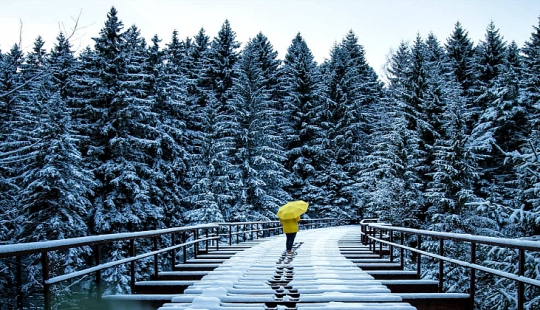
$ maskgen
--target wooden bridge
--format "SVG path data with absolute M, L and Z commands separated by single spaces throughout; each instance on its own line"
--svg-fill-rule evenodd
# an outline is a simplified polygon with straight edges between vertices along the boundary
M 293 255 L 286 255 L 284 250 L 285 238 L 280 232 L 279 222 L 224 223 L 146 232 L 80 238 L 29 245 L 0 246 L 0 257 L 16 258 L 21 269 L 22 257 L 42 252 L 43 288 L 42 301 L 45 309 L 52 309 L 54 304 L 50 291 L 52 285 L 90 275 L 95 276 L 96 291 L 93 303 L 86 303 L 86 309 L 142 310 L 217 309 L 273 309 L 277 310 L 302 309 L 394 309 L 398 310 L 427 309 L 474 309 L 475 283 L 475 270 L 481 270 L 518 282 L 517 308 L 522 310 L 524 302 L 524 285 L 540 286 L 540 281 L 523 277 L 525 263 L 519 260 L 520 274 L 512 275 L 476 264 L 474 250 L 477 244 L 515 248 L 522 254 L 526 251 L 540 252 L 540 242 L 512 242 L 502 239 L 439 233 L 389 226 L 366 221 L 361 225 L 338 226 L 334 219 L 306 221 L 296 239 Z M 88 245 L 94 246 L 96 265 L 71 274 L 51 276 L 47 252 Z M 439 275 L 443 275 L 445 262 L 470 268 L 470 288 L 458 293 L 443 293 L 444 275 L 434 280 L 420 279 L 421 257 L 431 257 L 439 260 Z M 130 264 L 131 295 L 102 295 L 101 271 L 123 264 Z M 109 242 L 129 242 L 131 256 L 121 261 L 102 262 L 99 249 Z M 444 255 L 444 240 L 471 243 L 471 261 L 465 262 Z M 148 279 L 137 279 L 136 262 L 149 257 L 153 258 L 154 272 Z M 430 253 L 421 248 L 421 235 L 440 240 L 439 253 Z M 153 251 L 137 254 L 135 240 L 150 239 L 154 241 Z M 26 309 L 22 288 L 23 280 L 18 276 L 19 283 L 16 287 L 18 297 L 13 308 Z M 406 252 L 414 253 L 418 268 L 408 270 L 404 264 Z M 416 247 L 404 245 L 405 234 L 415 236 Z M 170 269 L 164 266 L 164 253 L 171 253 Z M 169 235 L 168 243 L 160 240 Z

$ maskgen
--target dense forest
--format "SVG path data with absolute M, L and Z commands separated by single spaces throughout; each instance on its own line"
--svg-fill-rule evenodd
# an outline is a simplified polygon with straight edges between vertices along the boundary
M 540 225 L 540 25 L 532 25 L 530 39 L 521 47 L 505 40 L 493 22 L 487 25 L 484 40 L 474 43 L 460 22 L 443 43 L 433 33 L 410 42 L 396 42 L 397 48 L 389 58 L 384 77 L 379 77 L 366 61 L 364 49 L 352 30 L 331 48 L 329 59 L 318 65 L 300 33 L 294 37 L 283 60 L 279 60 L 271 42 L 260 32 L 242 46 L 227 20 L 213 39 L 202 29 L 194 36 L 182 40 L 174 30 L 168 44 L 155 36 L 147 43 L 136 26 L 125 28 L 113 6 L 93 45 L 75 54 L 65 32 L 58 35 L 53 50 L 45 51 L 43 38 L 38 37 L 27 54 L 17 44 L 0 55 L 0 244 L 50 240 L 100 234 L 136 231 L 222 221 L 274 220 L 277 208 L 289 200 L 301 199 L 310 203 L 309 218 L 376 216 L 384 221 L 415 228 L 500 237 L 539 239 Z M 484 277 L 478 281 L 493 288 L 479 293 L 482 309 L 508 309 L 514 307 L 514 284 Z M 480 255 L 490 258 L 499 269 L 514 271 L 516 252 L 484 250 Z M 64 272 L 85 264 L 88 249 L 81 249 L 62 260 Z M 460 269 L 451 269 L 447 289 L 459 291 L 465 284 Z M 13 276 L 6 262 L 0 261 L 0 286 L 10 286 Z M 528 277 L 539 278 L 540 258 L 528 255 Z M 527 289 L 530 310 L 540 304 L 539 290 Z M 102 276 L 111 283 L 122 283 L 129 276 L 111 272 Z M 38 272 L 39 261 L 34 261 L 28 272 Z M 121 291 L 127 287 L 111 285 L 108 292 Z M 114 258 L 124 258 L 127 251 L 118 249 Z

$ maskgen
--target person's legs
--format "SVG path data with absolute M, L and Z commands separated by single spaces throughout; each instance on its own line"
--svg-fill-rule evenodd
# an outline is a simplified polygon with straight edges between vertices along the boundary
M 297 233 L 287 233 L 286 236 L 287 240 L 286 241 L 286 250 L 288 251 L 292 251 L 292 249 L 294 242 L 296 234 Z

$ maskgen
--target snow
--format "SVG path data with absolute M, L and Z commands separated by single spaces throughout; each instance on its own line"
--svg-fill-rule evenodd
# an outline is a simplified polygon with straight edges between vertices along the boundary
M 450 233 L 431 231 L 420 230 L 400 227 L 394 227 L 386 225 L 376 224 L 369 224 L 369 226 L 380 229 L 404 232 L 421 235 L 426 235 L 444 238 L 444 239 L 457 240 L 469 242 L 474 242 L 478 244 L 484 244 L 505 247 L 524 249 L 534 251 L 540 251 L 540 241 L 534 241 L 522 239 L 500 238 L 485 236 L 465 234 Z
M 230 309 L 243 304 L 251 303 L 254 309 L 263 309 L 256 303 L 298 301 L 298 309 L 362 309 L 371 310 L 396 309 L 411 310 L 415 308 L 403 302 L 400 295 L 391 293 L 388 288 L 341 255 L 337 242 L 347 234 L 358 231 L 358 227 L 347 226 L 328 229 L 318 229 L 300 232 L 295 240 L 298 246 L 295 257 L 283 256 L 285 240 L 284 236 L 274 236 L 235 255 L 200 280 L 187 288 L 183 294 L 172 298 L 172 302 L 162 306 L 160 310 L 184 309 L 195 310 L 205 309 L 209 310 Z M 286 287 L 281 286 L 278 291 L 284 294 L 279 294 L 269 286 L 271 279 L 275 279 L 276 283 L 288 283 Z
M 158 230 L 143 231 L 139 232 L 110 234 L 95 236 L 82 237 L 59 240 L 23 243 L 0 246 L 0 257 L 7 257 L 16 255 L 22 252 L 42 252 L 42 250 L 51 251 L 60 248 L 70 246 L 81 246 L 91 244 L 104 243 L 117 240 L 124 240 L 138 238 L 150 237 L 159 234 L 166 234 L 195 229 L 208 229 L 219 228 L 219 225 L 215 224 L 200 224 L 200 225 L 178 228 L 173 228 Z

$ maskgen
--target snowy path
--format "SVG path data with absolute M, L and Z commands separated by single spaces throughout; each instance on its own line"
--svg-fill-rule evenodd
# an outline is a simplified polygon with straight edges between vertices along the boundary
M 380 310 L 386 309 L 405 310 L 417 309 L 403 302 L 400 296 L 392 293 L 383 285 L 342 255 L 338 246 L 338 241 L 347 235 L 358 233 L 358 227 L 346 226 L 302 231 L 296 236 L 295 255 L 284 255 L 285 235 L 269 238 L 264 242 L 235 255 L 206 276 L 185 290 L 184 294 L 173 298 L 171 303 L 164 304 L 159 310 L 180 310 L 255 309 L 349 309 Z

